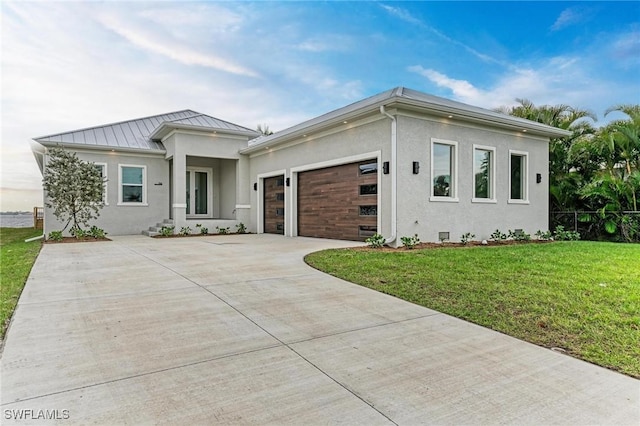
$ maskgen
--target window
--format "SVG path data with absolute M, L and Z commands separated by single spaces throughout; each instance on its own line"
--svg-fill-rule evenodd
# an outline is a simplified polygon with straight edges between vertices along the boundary
M 378 165 L 377 162 L 375 163 L 371 163 L 363 164 L 359 165 L 359 167 L 360 175 L 364 175 L 377 173 L 378 169 Z
M 371 205 L 367 206 L 359 206 L 359 215 L 362 216 L 377 216 L 377 205 Z
M 284 186 L 284 178 L 277 178 L 276 185 L 277 186 Z
M 97 170 L 99 171 L 103 181 L 103 203 L 108 206 L 107 189 L 107 167 L 106 163 L 93 163 Z
M 457 142 L 432 139 L 431 152 L 431 201 L 458 201 L 457 196 Z
M 495 202 L 495 148 L 483 146 L 474 145 L 473 150 L 474 196 L 472 201 L 479 202 Z
M 284 208 L 277 208 L 275 209 L 276 211 L 276 216 L 283 216 L 285 215 L 285 211 Z
M 363 185 L 360 185 L 360 195 L 376 195 L 377 193 L 377 184 L 367 184 Z
M 509 187 L 510 193 L 509 198 L 509 202 L 522 203 L 526 203 L 528 200 L 528 181 L 527 183 L 528 155 L 526 152 L 510 151 L 509 164 L 510 169 L 509 180 Z
M 276 201 L 284 201 L 285 197 L 284 198 L 284 193 L 276 193 Z
M 362 237 L 370 237 L 376 234 L 377 232 L 377 227 L 375 226 L 361 225 L 359 227 L 359 236 Z
M 146 194 L 146 166 L 130 165 L 119 165 L 119 205 L 147 205 Z

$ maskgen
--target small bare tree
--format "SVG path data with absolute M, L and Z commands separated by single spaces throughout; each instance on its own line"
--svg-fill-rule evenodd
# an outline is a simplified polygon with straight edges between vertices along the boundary
M 53 208 L 54 216 L 65 223 L 63 231 L 71 224 L 70 234 L 75 235 L 82 230 L 81 225 L 88 226 L 88 222 L 98 218 L 100 209 L 104 206 L 103 195 L 105 180 L 100 171 L 94 164 L 79 159 L 76 154 L 60 148 L 49 149 L 43 181 L 43 187 L 49 200 L 44 204 L 49 208 Z

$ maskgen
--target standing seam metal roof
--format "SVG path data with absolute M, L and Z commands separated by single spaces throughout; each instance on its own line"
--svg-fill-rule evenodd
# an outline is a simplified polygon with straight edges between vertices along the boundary
M 155 130 L 165 124 L 187 125 L 197 127 L 201 127 L 207 130 L 257 133 L 250 129 L 191 110 L 184 110 L 168 113 L 77 130 L 34 138 L 38 142 L 48 144 L 54 144 L 58 143 L 74 145 L 99 146 L 110 148 L 117 148 L 164 151 L 165 149 L 161 142 L 150 139 Z

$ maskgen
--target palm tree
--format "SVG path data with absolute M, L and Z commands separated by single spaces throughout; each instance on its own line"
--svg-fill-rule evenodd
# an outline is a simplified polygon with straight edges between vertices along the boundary
M 553 106 L 547 105 L 537 107 L 530 100 L 517 98 L 519 105 L 512 107 L 502 107 L 498 111 L 511 115 L 559 128 L 572 131 L 572 135 L 565 138 L 555 138 L 550 140 L 549 149 L 549 187 L 550 200 L 549 207 L 551 211 L 558 210 L 571 210 L 580 208 L 581 202 L 578 191 L 588 177 L 580 173 L 575 173 L 579 170 L 584 171 L 593 169 L 593 165 L 580 163 L 584 158 L 577 156 L 570 156 L 572 146 L 577 142 L 586 140 L 595 133 L 595 128 L 586 119 L 598 120 L 596 115 L 590 111 L 561 104 Z
M 273 134 L 274 132 L 270 130 L 268 125 L 266 124 L 258 124 L 256 130 L 264 136 L 268 136 Z

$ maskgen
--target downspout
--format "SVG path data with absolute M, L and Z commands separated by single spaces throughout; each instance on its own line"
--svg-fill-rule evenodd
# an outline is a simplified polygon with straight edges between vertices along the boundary
M 384 105 L 380 105 L 380 110 L 381 114 L 385 115 L 392 120 L 391 127 L 391 159 L 390 163 L 391 171 L 391 236 L 385 239 L 385 243 L 387 244 L 395 242 L 397 238 L 397 169 L 396 165 L 397 159 L 397 121 L 396 117 L 388 113 L 385 109 Z

